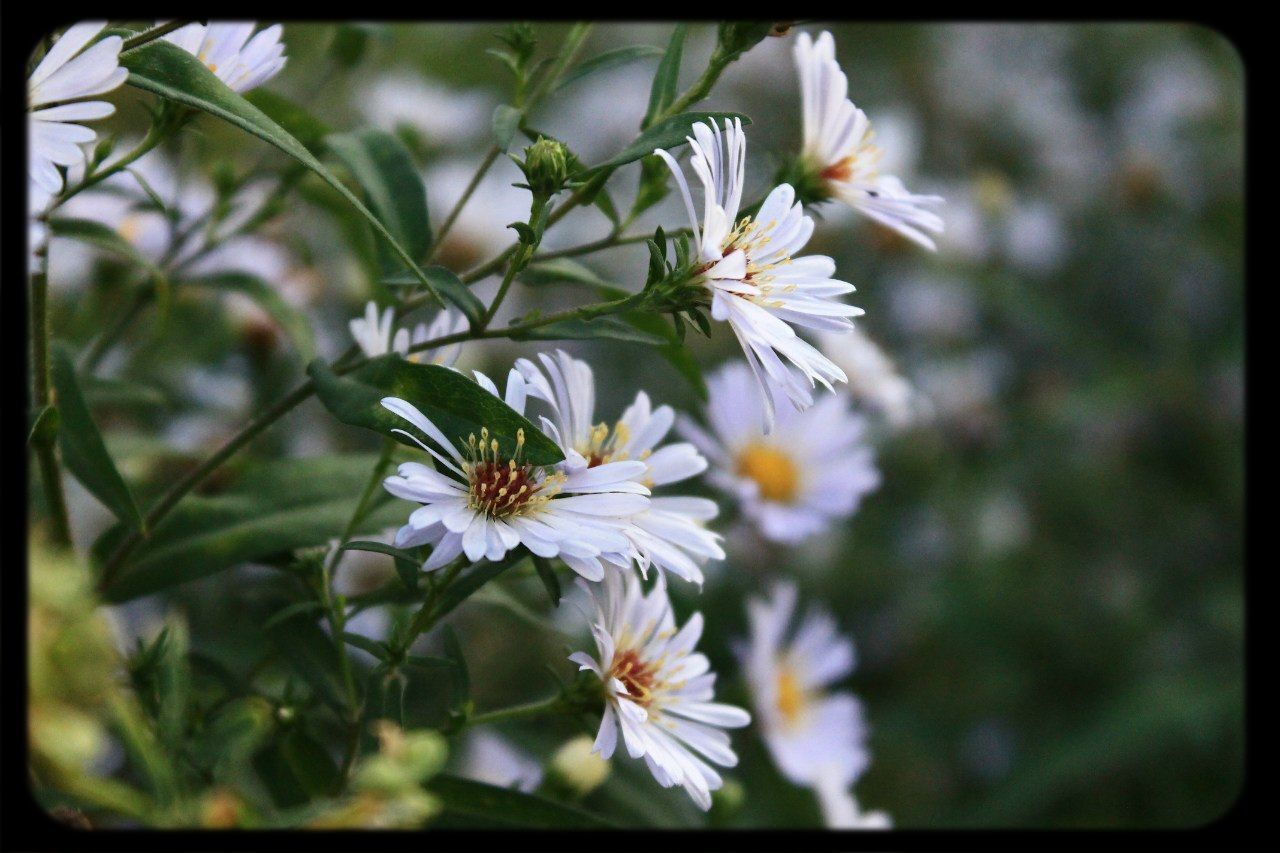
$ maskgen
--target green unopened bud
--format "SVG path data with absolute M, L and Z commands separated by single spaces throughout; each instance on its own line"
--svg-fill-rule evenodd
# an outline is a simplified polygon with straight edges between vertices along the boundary
M 585 734 L 565 742 L 552 757 L 549 769 L 550 775 L 576 796 L 580 797 L 585 796 L 601 785 L 608 778 L 611 768 L 610 763 L 592 751 L 593 740 Z
M 536 197 L 548 198 L 562 189 L 568 178 L 568 154 L 563 144 L 556 140 L 540 137 L 535 143 L 525 149 L 525 159 L 522 166 L 529 188 Z
M 770 22 L 727 22 L 719 24 L 718 35 L 717 52 L 725 63 L 732 61 L 770 35 L 774 25 Z

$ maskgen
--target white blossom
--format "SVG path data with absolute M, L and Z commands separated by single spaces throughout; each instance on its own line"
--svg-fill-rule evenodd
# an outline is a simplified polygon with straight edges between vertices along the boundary
M 239 93 L 247 92 L 275 76 L 285 66 L 284 45 L 281 41 L 282 25 L 275 24 L 254 34 L 255 22 L 223 22 L 206 24 L 191 23 L 163 37 L 194 56 L 232 90 Z

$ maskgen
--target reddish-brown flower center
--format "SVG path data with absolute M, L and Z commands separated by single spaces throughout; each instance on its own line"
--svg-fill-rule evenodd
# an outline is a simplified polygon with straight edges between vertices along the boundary
M 642 660 L 634 650 L 627 650 L 615 655 L 611 673 L 615 677 L 624 685 L 631 699 L 642 706 L 648 706 L 653 699 L 652 692 L 655 676 L 653 668 L 646 662 Z

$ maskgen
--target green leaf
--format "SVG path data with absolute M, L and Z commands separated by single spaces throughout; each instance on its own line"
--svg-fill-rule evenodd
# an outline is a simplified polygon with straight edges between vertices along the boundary
M 465 706 L 470 698 L 470 685 L 469 672 L 461 646 L 457 638 L 456 633 L 451 625 L 445 625 L 442 631 L 442 637 L 445 654 L 452 665 L 451 676 L 455 682 L 454 708 Z
M 425 787 L 442 801 L 445 810 L 435 825 L 461 827 L 503 826 L 529 828 L 607 829 L 613 826 L 601 818 L 579 809 L 535 795 L 473 781 L 442 773 L 433 778 Z
M 533 560 L 535 569 L 547 592 L 549 598 L 553 606 L 558 606 L 561 598 L 561 588 L 553 567 L 548 559 L 534 555 Z
M 262 88 L 258 88 L 245 95 L 245 99 L 296 139 L 306 148 L 316 156 L 320 156 L 325 150 L 325 139 L 331 132 L 329 127 L 299 104 L 273 91 Z
M 674 102 L 677 94 L 678 82 L 682 61 L 683 45 L 687 31 L 687 24 L 679 23 L 674 28 L 670 42 L 656 71 L 651 87 L 650 98 L 644 119 L 641 125 L 642 129 L 648 128 L 660 114 Z
M 485 311 L 485 306 L 465 284 L 450 270 L 442 266 L 432 266 L 424 269 L 424 274 L 442 296 L 460 310 L 466 316 L 473 326 L 481 320 Z M 416 287 L 421 285 L 416 277 L 406 274 L 399 274 L 383 278 L 383 284 L 392 287 Z
M 646 58 L 664 55 L 664 49 L 653 45 L 634 45 L 607 51 L 578 64 L 563 75 L 553 91 L 557 92 L 574 82 L 595 73 Z
M 59 418 L 58 439 L 63 459 L 69 471 L 119 519 L 137 531 L 145 531 L 145 525 L 132 493 L 121 476 L 108 452 L 79 387 L 70 350 L 60 343 L 52 349 L 51 372 Z
M 370 654 L 380 661 L 386 661 L 389 657 L 389 650 L 385 643 L 375 641 L 361 635 L 343 631 L 343 638 L 345 642 Z
M 433 621 L 437 621 L 450 612 L 487 583 L 522 561 L 529 554 L 521 547 L 514 553 L 510 553 L 502 561 L 482 563 L 476 566 L 467 574 L 454 581 L 441 596 L 432 614 Z
M 305 361 L 314 358 L 314 336 L 307 318 L 283 298 L 275 286 L 249 273 L 228 271 L 186 280 L 182 283 L 225 291 L 238 292 L 250 298 L 266 311 L 282 327 Z
M 345 525 L 377 459 L 373 454 L 349 454 L 265 462 L 250 466 L 240 480 L 216 496 L 189 495 L 180 502 L 135 551 L 104 595 L 109 601 L 119 602 L 156 592 L 230 568 L 242 562 L 260 560 L 298 548 L 322 545 Z M 357 527 L 356 534 L 371 533 L 403 521 L 404 507 L 392 501 L 370 512 Z M 98 558 L 114 549 L 124 533 L 120 524 L 104 533 L 93 549 Z
M 239 770 L 256 750 L 262 746 L 273 729 L 271 704 L 261 697 L 252 696 L 233 699 L 215 713 L 203 729 L 192 737 L 191 748 L 192 757 L 200 765 L 209 769 L 216 779 L 225 780 Z
M 372 226 L 411 270 L 417 271 L 416 256 L 404 247 L 383 223 L 296 138 L 258 108 L 226 86 L 195 57 L 173 44 L 162 40 L 155 40 L 121 55 L 120 62 L 130 72 L 127 82 L 131 85 L 183 105 L 207 112 L 230 123 L 289 154 L 315 173 L 349 202 Z
M 548 465 L 563 460 L 563 453 L 555 443 L 530 422 L 463 374 L 442 366 L 414 363 L 390 354 L 372 360 L 344 376 L 338 376 L 322 361 L 314 361 L 308 368 L 322 403 L 341 422 L 373 430 L 410 446 L 418 445 L 396 429 L 417 432 L 408 422 L 384 408 L 379 401 L 386 396 L 398 397 L 412 403 L 451 440 L 462 443 L 485 427 L 498 441 L 502 456 L 511 458 L 515 455 L 517 431 L 523 430 L 525 441 L 522 458 L 535 465 Z
M 492 118 L 492 127 L 495 141 L 499 149 L 504 152 L 508 149 L 521 120 L 522 114 L 520 110 L 508 104 L 500 104 L 495 108 Z
M 423 561 L 408 552 L 380 542 L 362 541 L 347 542 L 342 550 L 356 550 L 375 553 L 381 553 L 393 557 L 397 573 L 405 587 L 411 591 L 417 591 L 420 568 Z
M 513 340 L 545 340 L 610 339 L 653 346 L 666 344 L 666 340 L 662 337 L 640 329 L 616 316 L 604 316 L 589 320 L 573 319 L 542 325 L 509 336 Z
M 332 639 L 319 625 L 318 616 L 296 611 L 286 618 L 275 620 L 264 629 L 266 637 L 285 664 L 314 690 L 316 695 L 334 708 L 344 708 L 345 689 L 339 674 L 341 670 L 336 648 Z
M 290 604 L 271 616 L 263 625 L 263 630 L 266 631 L 281 623 L 289 620 L 299 615 L 313 612 L 322 613 L 324 608 L 320 601 L 312 599 L 297 602 Z
M 425 186 L 405 145 L 393 135 L 376 129 L 363 129 L 354 132 L 330 135 L 327 139 L 328 150 L 348 168 L 365 193 L 373 210 L 388 230 L 416 262 L 424 257 L 432 245 Z M 392 269 L 393 259 L 387 256 L 383 269 Z
M 609 160 L 593 168 L 593 171 L 621 166 L 652 154 L 655 149 L 673 149 L 686 144 L 686 138 L 692 134 L 692 127 L 694 123 L 716 121 L 720 123 L 733 119 L 740 119 L 743 125 L 750 125 L 750 119 L 743 114 L 730 112 L 688 112 L 678 114 L 656 123 L 642 132 L 627 148 Z
M 119 256 L 157 275 L 161 274 L 155 264 L 115 230 L 103 223 L 92 220 L 62 217 L 54 217 L 49 220 L 50 231 L 54 236 L 72 239 L 89 244 Z
M 27 442 L 29 446 L 44 441 L 50 441 L 56 438 L 59 425 L 59 414 L 57 408 L 51 405 L 46 405 L 34 413 L 30 419 L 29 433 Z
M 161 390 L 153 386 L 137 382 L 104 378 L 90 375 L 81 377 L 81 390 L 90 407 L 107 406 L 138 408 L 161 408 L 169 405 L 169 400 Z

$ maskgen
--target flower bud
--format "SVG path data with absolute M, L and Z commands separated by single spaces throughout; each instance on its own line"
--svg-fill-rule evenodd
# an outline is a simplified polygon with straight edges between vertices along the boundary
M 529 188 L 536 197 L 548 198 L 562 189 L 568 178 L 568 159 L 567 152 L 563 144 L 556 140 L 540 137 L 535 143 L 525 149 L 525 159 L 522 166 Z
M 550 774 L 576 796 L 586 796 L 602 784 L 609 775 L 611 768 L 609 762 L 592 751 L 593 741 L 589 736 L 583 735 L 569 740 L 558 749 L 551 760 L 549 768 Z

